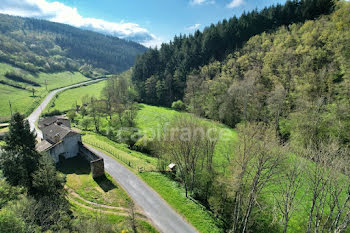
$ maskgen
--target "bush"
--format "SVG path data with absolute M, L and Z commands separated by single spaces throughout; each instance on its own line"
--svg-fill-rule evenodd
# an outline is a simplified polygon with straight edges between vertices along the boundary
M 63 113 L 58 110 L 54 110 L 48 113 L 43 114 L 44 117 L 49 117 L 59 115 L 63 115 L 61 114 Z
M 180 111 L 184 111 L 186 108 L 185 102 L 184 104 L 183 101 L 179 100 L 174 102 L 173 102 L 171 107 L 175 110 Z
M 141 137 L 139 131 L 138 133 L 138 129 L 134 128 L 122 128 L 117 131 L 117 138 L 116 138 L 118 142 L 126 144 L 130 147 L 134 146 L 134 145 L 139 138 Z
M 0 212 L 0 232 L 13 233 L 18 233 L 25 232 L 25 224 L 23 220 L 15 215 L 13 212 L 5 208 L 3 208 Z
M 152 142 L 148 140 L 146 136 L 144 136 L 137 140 L 135 144 L 134 144 L 132 149 L 138 151 L 142 153 L 151 154 L 152 150 Z

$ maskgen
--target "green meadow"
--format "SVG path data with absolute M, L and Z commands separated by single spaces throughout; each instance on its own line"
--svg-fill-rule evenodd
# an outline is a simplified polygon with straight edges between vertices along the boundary
M 82 97 L 87 95 L 89 96 L 93 96 L 97 98 L 99 98 L 101 94 L 102 90 L 106 84 L 106 81 L 102 81 L 97 83 L 84 86 L 71 89 L 70 89 L 58 94 L 51 102 L 45 110 L 45 112 L 49 112 L 54 110 L 58 110 L 62 112 L 64 112 L 75 108 L 76 105 L 82 105 Z
M 50 91 L 61 87 L 68 86 L 74 84 L 90 80 L 78 72 L 40 73 L 37 75 L 33 75 L 29 73 L 26 73 L 26 78 L 39 84 L 39 87 L 34 87 L 28 84 L 15 82 L 22 88 L 14 87 L 7 84 L 15 84 L 16 83 L 12 81 L 5 77 L 6 72 L 11 71 L 17 70 L 18 69 L 10 65 L 4 63 L 0 63 L 0 81 L 7 83 L 6 84 L 0 83 L 0 122 L 8 121 L 10 117 L 11 113 L 9 105 L 9 102 L 11 102 L 13 112 L 19 112 L 28 115 L 41 101 L 48 93 Z M 34 96 L 32 91 L 33 87 L 35 89 Z

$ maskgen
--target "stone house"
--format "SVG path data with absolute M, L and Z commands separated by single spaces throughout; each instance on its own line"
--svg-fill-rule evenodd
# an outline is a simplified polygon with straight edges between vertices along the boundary
M 79 152 L 79 146 L 82 141 L 80 134 L 74 131 L 70 128 L 62 124 L 54 123 L 41 129 L 43 134 L 43 140 L 37 145 L 37 149 L 40 153 L 45 151 L 49 153 L 57 164 L 60 160 L 60 158 L 68 159 L 77 156 Z
M 66 118 L 61 116 L 57 117 L 53 117 L 47 118 L 39 121 L 38 125 L 43 135 L 43 139 L 36 146 L 36 150 L 39 152 L 46 152 L 50 154 L 56 163 L 63 159 L 67 159 L 75 157 L 79 154 L 83 155 L 83 157 L 89 161 L 91 166 L 92 172 L 94 178 L 100 176 L 104 175 L 104 163 L 103 159 L 96 155 L 85 147 L 82 142 L 81 134 L 71 129 L 69 120 Z

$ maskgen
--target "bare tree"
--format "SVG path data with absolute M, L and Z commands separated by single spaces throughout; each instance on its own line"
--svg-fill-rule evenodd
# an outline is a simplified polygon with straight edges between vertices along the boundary
M 176 164 L 180 176 L 184 184 L 187 198 L 189 191 L 192 192 L 197 182 L 196 177 L 199 169 L 204 168 L 213 171 L 212 166 L 212 158 L 214 154 L 214 150 L 217 140 L 217 135 L 214 134 L 210 135 L 210 129 L 206 126 L 200 123 L 200 122 L 195 116 L 182 116 L 174 120 L 165 134 L 164 140 L 160 148 L 161 152 L 165 155 L 167 160 Z
M 348 151 L 339 147 L 338 143 L 333 141 L 334 142 L 321 142 L 317 143 L 317 147 L 313 146 L 309 147 L 307 151 L 308 155 L 315 162 L 309 164 L 308 173 L 308 186 L 310 187 L 311 197 L 311 205 L 307 212 L 309 216 L 308 221 L 307 232 L 342 232 L 346 229 L 350 222 L 350 177 L 348 171 Z
M 233 224 L 231 232 L 248 232 L 248 226 L 252 211 L 257 204 L 257 200 L 261 192 L 267 184 L 271 182 L 278 172 L 281 162 L 284 157 L 284 152 L 280 146 L 272 128 L 264 124 L 260 123 L 252 123 L 250 124 L 240 125 L 238 128 L 240 138 L 235 151 L 236 158 L 233 165 L 233 175 L 232 184 L 234 195 L 233 218 Z
M 288 165 L 285 166 L 280 176 L 276 181 L 279 188 L 274 194 L 275 201 L 279 210 L 282 215 L 283 232 L 285 233 L 287 232 L 289 220 L 290 220 L 301 199 L 296 199 L 297 194 L 302 184 L 303 165 L 301 159 L 293 158 L 290 162 L 288 159 Z

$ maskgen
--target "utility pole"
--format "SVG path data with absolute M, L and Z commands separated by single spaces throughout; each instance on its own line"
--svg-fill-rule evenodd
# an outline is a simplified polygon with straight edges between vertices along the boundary
M 13 114 L 12 109 L 12 105 L 10 99 L 9 102 L 9 104 L 11 116 L 11 119 Z
M 47 80 L 45 80 L 46 91 L 48 91 L 47 84 Z

